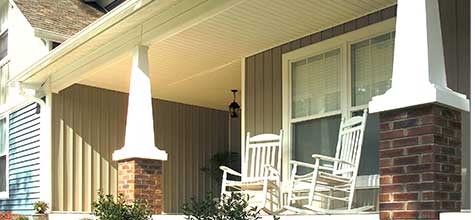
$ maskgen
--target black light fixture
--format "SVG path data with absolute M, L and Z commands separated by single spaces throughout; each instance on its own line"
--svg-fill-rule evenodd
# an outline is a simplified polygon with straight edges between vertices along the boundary
M 234 97 L 233 101 L 229 106 L 229 113 L 231 118 L 235 118 L 239 117 L 240 107 L 240 106 L 236 101 L 236 94 L 238 91 L 237 89 L 233 89 L 232 92 Z

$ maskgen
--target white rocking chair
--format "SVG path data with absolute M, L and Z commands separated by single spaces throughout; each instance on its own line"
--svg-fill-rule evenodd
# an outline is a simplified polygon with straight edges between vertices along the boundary
M 238 192 L 248 194 L 250 198 L 249 202 L 251 206 L 256 206 L 261 210 L 270 214 L 281 207 L 280 195 L 281 177 L 282 141 L 282 130 L 279 135 L 271 134 L 263 134 L 251 137 L 249 132 L 247 133 L 246 142 L 242 168 L 242 174 L 224 166 L 219 167 L 223 171 L 222 194 L 228 194 L 232 192 Z M 228 174 L 241 177 L 241 180 L 228 180 Z M 270 206 L 266 206 L 268 201 L 270 202 Z
M 347 120 L 342 119 L 340 127 L 335 157 L 330 157 L 317 154 L 311 155 L 315 160 L 314 164 L 305 163 L 297 161 L 290 161 L 292 167 L 290 184 L 289 188 L 287 205 L 283 208 L 297 213 L 310 214 L 325 214 L 352 213 L 370 210 L 374 206 L 368 206 L 352 208 L 356 179 L 360 160 L 363 138 L 367 115 L 366 109 L 362 116 L 353 117 Z M 332 202 L 336 201 L 340 201 L 347 205 L 342 209 L 332 209 Z M 298 168 L 303 168 L 308 171 L 304 174 L 297 174 Z M 321 162 L 328 162 L 322 165 Z M 319 206 L 315 205 L 320 202 Z

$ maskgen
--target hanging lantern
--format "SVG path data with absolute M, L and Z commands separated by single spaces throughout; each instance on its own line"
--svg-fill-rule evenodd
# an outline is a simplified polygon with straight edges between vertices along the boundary
M 233 93 L 234 98 L 232 103 L 229 106 L 229 113 L 231 118 L 235 118 L 239 117 L 240 106 L 236 101 L 236 92 L 237 94 L 238 90 L 234 89 L 230 91 L 234 92 Z

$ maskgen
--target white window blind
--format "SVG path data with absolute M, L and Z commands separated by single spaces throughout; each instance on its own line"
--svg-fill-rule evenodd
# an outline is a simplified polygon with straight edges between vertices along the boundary
M 352 83 L 352 106 L 366 105 L 370 101 L 372 97 L 385 93 L 391 86 L 391 82 L 394 47 L 394 32 L 392 32 L 363 41 L 356 43 L 351 46 Z
M 340 49 L 336 49 L 331 51 L 304 59 L 300 61 L 292 63 L 292 118 L 298 118 L 308 116 L 316 115 L 328 112 L 336 111 L 340 109 L 340 97 L 341 93 L 340 82 L 341 61 L 340 54 Z
M 0 120 L 0 192 L 5 192 L 6 190 L 7 178 L 6 173 L 7 154 L 6 156 L 7 152 L 6 145 L 7 147 L 6 140 L 6 128 L 7 130 L 6 123 L 6 119 L 4 118 Z

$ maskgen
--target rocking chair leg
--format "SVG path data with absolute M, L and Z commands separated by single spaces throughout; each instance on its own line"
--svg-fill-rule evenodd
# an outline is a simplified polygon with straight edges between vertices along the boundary
M 329 198 L 328 197 L 327 208 L 328 209 L 332 208 L 331 207 L 331 203 L 333 201 Z M 330 190 L 329 192 L 329 196 L 331 196 L 332 198 L 333 194 L 333 190 Z
M 267 199 L 268 183 L 268 179 L 266 179 L 264 180 L 263 191 L 263 197 L 264 197 L 261 205 L 262 207 L 263 208 L 267 208 L 265 207 Z
M 354 195 L 354 190 L 351 190 L 348 198 L 348 210 L 351 210 L 352 206 L 352 202 Z
M 221 191 L 221 195 L 222 195 L 226 193 L 226 184 L 227 176 L 227 172 L 223 172 L 222 185 Z

